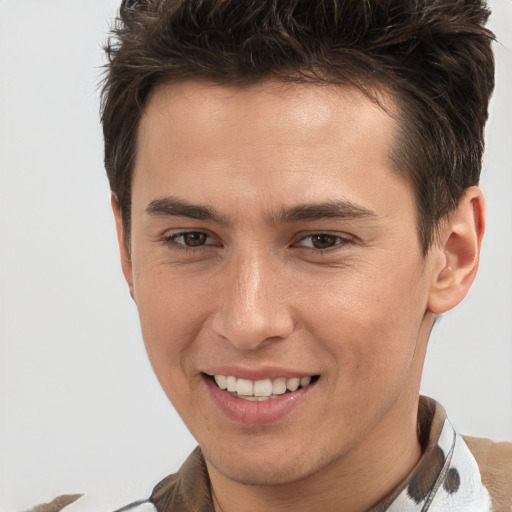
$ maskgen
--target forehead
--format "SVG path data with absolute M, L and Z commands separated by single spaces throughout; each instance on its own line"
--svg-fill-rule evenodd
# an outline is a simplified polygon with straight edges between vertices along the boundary
M 221 201 L 232 191 L 241 201 L 253 199 L 257 195 L 275 198 L 277 202 L 298 202 L 319 201 L 321 195 L 335 188 L 347 199 L 360 203 L 361 195 L 381 195 L 381 183 L 403 180 L 393 169 L 391 155 L 395 141 L 396 121 L 390 114 L 394 109 L 393 101 L 383 93 L 379 98 L 383 108 L 355 87 L 331 85 L 285 83 L 274 81 L 243 87 L 219 85 L 198 81 L 161 84 L 153 91 L 139 125 L 137 156 L 133 185 L 134 198 L 144 189 L 147 202 L 158 196 L 182 196 L 202 202 Z
M 152 127 L 161 133 L 160 129 L 172 122 L 179 131 L 182 139 L 191 138 L 190 142 L 202 132 L 209 137 L 201 139 L 204 144 L 214 134 L 230 134 L 230 139 L 235 145 L 243 136 L 259 137 L 264 143 L 274 139 L 277 131 L 281 136 L 281 143 L 287 137 L 298 142 L 302 140 L 311 143 L 334 144 L 340 142 L 340 136 L 348 142 L 351 134 L 334 129 L 341 121 L 359 130 L 373 132 L 378 125 L 386 125 L 387 133 L 395 122 L 389 114 L 395 110 L 393 100 L 386 93 L 373 92 L 380 105 L 355 87 L 345 85 L 290 83 L 278 81 L 268 81 L 248 86 L 226 86 L 203 81 L 189 80 L 161 84 L 154 89 L 150 97 L 139 127 L 140 138 L 159 138 L 151 131 Z M 230 142 L 220 140 L 216 142 Z

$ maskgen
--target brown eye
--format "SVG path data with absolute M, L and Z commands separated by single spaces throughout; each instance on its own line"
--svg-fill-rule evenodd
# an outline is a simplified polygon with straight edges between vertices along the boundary
M 339 237 L 333 235 L 325 234 L 320 234 L 316 235 L 312 235 L 310 238 L 311 242 L 311 246 L 317 249 L 326 249 L 335 246 L 339 241 Z
M 188 232 L 181 235 L 184 245 L 188 246 L 193 247 L 201 246 L 205 244 L 208 238 L 206 234 L 201 232 Z
M 198 231 L 185 231 L 183 232 L 177 233 L 167 236 L 163 239 L 163 243 L 167 246 L 176 249 L 181 247 L 182 249 L 191 248 L 198 248 L 212 244 L 212 238 L 206 233 Z
M 309 235 L 302 238 L 298 244 L 298 246 L 321 251 L 345 246 L 351 243 L 351 240 L 347 238 L 341 236 L 328 233 L 315 233 Z

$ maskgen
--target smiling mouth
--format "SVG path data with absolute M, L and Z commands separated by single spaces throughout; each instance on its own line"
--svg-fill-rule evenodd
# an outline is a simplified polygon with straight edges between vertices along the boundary
M 232 376 L 215 375 L 209 376 L 216 384 L 219 388 L 228 392 L 233 396 L 244 400 L 260 402 L 278 398 L 283 395 L 291 393 L 310 385 L 318 380 L 319 375 L 315 375 L 303 377 L 267 379 L 253 381 L 248 379 L 238 378 Z

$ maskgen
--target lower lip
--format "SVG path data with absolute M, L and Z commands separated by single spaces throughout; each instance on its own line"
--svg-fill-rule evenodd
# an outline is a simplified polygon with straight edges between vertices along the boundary
M 275 422 L 283 418 L 289 414 L 303 403 L 316 384 L 315 380 L 307 386 L 296 391 L 283 394 L 278 397 L 263 401 L 250 401 L 235 397 L 225 390 L 221 390 L 213 381 L 210 377 L 204 375 L 203 379 L 207 387 L 213 401 L 228 418 L 236 422 L 248 425 L 261 425 Z

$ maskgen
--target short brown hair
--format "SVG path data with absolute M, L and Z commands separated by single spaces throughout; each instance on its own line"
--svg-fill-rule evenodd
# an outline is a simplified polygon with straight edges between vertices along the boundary
M 389 91 L 400 109 L 400 133 L 391 155 L 398 171 L 412 183 L 417 203 L 419 238 L 425 254 L 431 245 L 439 220 L 453 211 L 466 188 L 478 184 L 484 143 L 483 132 L 488 115 L 488 104 L 494 85 L 493 34 L 484 26 L 490 13 L 482 0 L 124 0 L 106 47 L 108 58 L 107 71 L 102 94 L 102 117 L 105 145 L 105 164 L 112 191 L 119 200 L 128 242 L 131 211 L 131 186 L 139 122 L 149 94 L 162 81 L 194 78 L 229 84 L 251 84 L 267 79 L 357 85 L 369 96 L 375 87 Z

